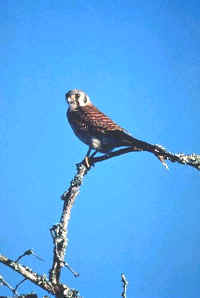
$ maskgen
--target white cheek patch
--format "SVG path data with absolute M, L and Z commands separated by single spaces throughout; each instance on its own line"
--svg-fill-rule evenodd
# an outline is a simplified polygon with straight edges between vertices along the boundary
M 100 140 L 96 138 L 92 138 L 91 143 L 92 147 L 95 149 L 99 149 L 101 146 L 101 141 Z
M 82 107 L 87 105 L 88 104 L 88 100 L 86 103 L 81 99 L 80 101 L 79 99 L 79 106 Z
M 80 107 L 84 106 L 86 104 L 84 103 L 82 98 L 79 98 L 78 101 Z
M 87 105 L 91 103 L 88 97 L 86 99 L 85 95 L 81 95 L 78 100 L 79 102 L 79 106 L 82 107 Z M 87 99 L 86 101 L 84 100 Z

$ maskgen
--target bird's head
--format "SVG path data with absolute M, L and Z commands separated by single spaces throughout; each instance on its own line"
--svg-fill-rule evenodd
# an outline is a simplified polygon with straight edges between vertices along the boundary
M 85 105 L 91 104 L 91 102 L 89 96 L 84 92 L 80 90 L 76 89 L 75 89 L 67 92 L 65 96 L 66 100 L 69 105 L 70 110 L 75 110 L 79 108 L 80 107 L 87 106 Z

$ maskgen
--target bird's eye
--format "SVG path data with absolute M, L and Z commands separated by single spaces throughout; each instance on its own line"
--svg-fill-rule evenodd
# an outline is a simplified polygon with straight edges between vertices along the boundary
M 87 97 L 84 97 L 84 103 L 88 102 L 87 101 Z

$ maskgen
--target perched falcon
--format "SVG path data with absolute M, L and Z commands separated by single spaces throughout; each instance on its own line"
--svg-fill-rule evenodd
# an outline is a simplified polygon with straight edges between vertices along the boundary
M 74 132 L 79 139 L 90 147 L 86 156 L 89 157 L 91 150 L 94 149 L 94 153 L 90 157 L 95 155 L 97 152 L 106 153 L 110 152 L 115 148 L 123 146 L 133 147 L 134 146 L 142 150 L 145 146 L 146 149 L 150 151 L 154 145 L 152 145 L 134 138 L 129 133 L 114 122 L 108 117 L 97 109 L 91 102 L 89 96 L 84 92 L 78 89 L 74 89 L 66 93 L 66 100 L 69 105 L 67 112 L 67 117 L 70 124 Z

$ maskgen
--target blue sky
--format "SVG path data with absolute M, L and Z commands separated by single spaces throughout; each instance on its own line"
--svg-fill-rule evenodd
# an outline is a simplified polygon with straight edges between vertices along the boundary
M 1 230 L 0 234 L 1 252 L 11 258 L 15 258 L 31 247 L 44 259 L 43 263 L 32 257 L 24 258 L 23 263 L 32 267 L 36 271 L 47 274 L 52 262 L 52 242 L 48 228 L 59 220 L 62 204 L 60 198 L 75 173 L 75 164 L 82 159 L 88 148 L 74 136 L 65 116 L 66 108 L 64 98 L 65 92 L 76 87 L 86 91 L 95 105 L 136 137 L 152 143 L 162 144 L 171 152 L 200 153 L 199 111 L 200 107 L 200 37 L 200 1 L 116 1 L 23 1 L 9 0 L 0 2 L 0 32 L 1 36 L 0 59 L 1 66 L 0 111 L 1 214 L 0 221 Z M 129 282 L 127 297 L 148 298 L 197 298 L 200 292 L 200 227 L 199 172 L 193 168 L 169 163 L 170 170 L 166 171 L 155 157 L 148 153 L 131 153 L 98 164 L 85 178 L 80 194 L 73 208 L 69 229 L 69 243 L 66 260 L 81 276 L 75 279 L 68 270 L 63 271 L 62 280 L 71 287 L 79 289 L 82 297 L 97 298 L 120 297 L 121 291 L 120 273 L 124 271 Z M 0 264 L 0 274 L 13 285 L 21 280 L 19 276 Z M 41 296 L 46 293 L 26 281 L 20 292 L 35 291 Z M 10 295 L 7 289 L 0 287 L 0 295 Z

